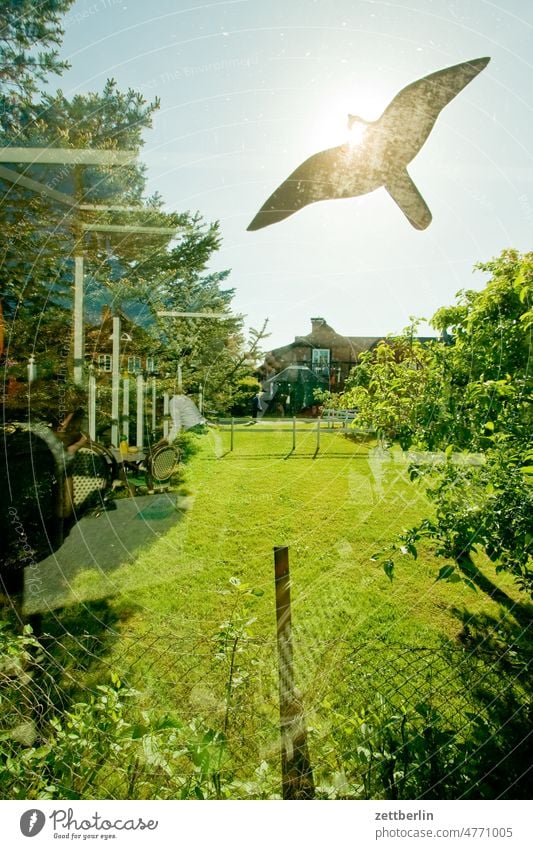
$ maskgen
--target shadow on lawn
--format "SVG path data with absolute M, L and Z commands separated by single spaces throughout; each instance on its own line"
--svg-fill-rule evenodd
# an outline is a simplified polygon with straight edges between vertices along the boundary
M 125 623 L 133 613 L 133 609 L 121 609 L 119 614 L 106 598 L 80 603 L 43 614 L 39 613 L 31 615 L 28 620 L 43 650 L 38 652 L 33 670 L 34 689 L 36 696 L 35 710 L 37 721 L 45 721 L 50 713 L 63 712 L 76 700 L 85 701 L 90 690 L 99 683 L 109 683 L 111 668 L 107 660 L 120 636 L 119 627 Z
M 505 594 L 496 598 L 504 604 L 495 615 L 451 608 L 450 612 L 462 623 L 458 639 L 443 641 L 440 647 L 383 646 L 370 652 L 359 651 L 347 673 L 341 688 L 331 699 L 337 710 L 334 734 L 337 750 L 347 781 L 347 798 L 426 799 L 529 799 L 533 753 L 533 682 L 531 676 L 533 653 L 530 609 L 526 603 L 516 604 Z
M 219 460 L 232 457 L 236 460 L 256 460 L 271 459 L 286 460 L 290 459 L 299 460 L 311 460 L 320 459 L 324 460 L 337 459 L 348 459 L 368 461 L 368 456 L 359 453 L 345 452 L 320 452 L 312 451 L 305 453 L 291 450 L 287 453 L 261 453 L 247 454 L 236 452 L 226 451 L 214 460 Z
M 27 581 L 24 599 L 24 609 L 29 615 L 80 601 L 74 590 L 78 574 L 83 572 L 99 574 L 104 578 L 117 569 L 127 564 L 135 563 L 141 550 L 160 539 L 178 523 L 190 507 L 191 499 L 163 494 L 116 500 L 114 509 L 90 516 L 85 516 L 73 527 L 63 545 L 55 554 L 43 560 L 32 568 L 31 579 Z M 114 589 L 103 581 L 101 594 L 105 598 Z
M 27 623 L 33 628 L 33 634 L 21 630 L 21 622 L 12 609 L 4 608 L 2 612 L 2 640 L 7 649 L 0 664 L 0 698 L 2 705 L 0 726 L 3 757 L 11 758 L 11 766 L 0 770 L 0 783 L 7 798 L 17 798 L 20 793 L 31 793 L 42 784 L 47 762 L 54 759 L 53 753 L 47 753 L 51 738 L 55 739 L 60 723 L 68 722 L 64 711 L 76 711 L 76 706 L 89 704 L 93 697 L 101 694 L 100 685 L 112 685 L 116 678 L 115 662 L 110 660 L 121 629 L 134 610 L 124 608 L 118 613 L 108 600 L 98 600 L 28 617 Z M 73 726 L 74 738 L 80 730 Z M 22 784 L 17 784 L 17 773 Z M 68 726 L 62 732 L 68 733 Z
M 531 676 L 533 661 L 533 607 L 523 593 L 525 601 L 517 601 L 499 587 L 468 558 L 459 562 L 459 568 L 480 590 L 500 606 L 500 616 L 454 609 L 450 612 L 463 624 L 458 639 L 465 653 L 464 660 L 455 664 L 456 672 L 474 706 L 468 715 L 469 725 L 460 748 L 465 761 L 456 768 L 457 773 L 464 772 L 464 778 L 456 788 L 461 791 L 457 798 L 510 799 L 530 799 L 531 773 L 533 762 L 533 681 Z M 449 662 L 454 662 L 451 652 Z
M 501 605 L 501 616 L 452 608 L 451 613 L 463 624 L 458 639 L 461 648 L 447 642 L 443 647 L 443 658 L 450 671 L 448 682 L 450 696 L 456 696 L 465 706 L 455 714 L 444 701 L 432 712 L 431 721 L 422 732 L 426 750 L 426 785 L 421 787 L 420 798 L 487 799 L 529 799 L 533 758 L 533 683 L 531 675 L 533 657 L 532 630 L 532 607 L 526 603 L 517 603 L 480 573 L 475 575 L 476 582 L 487 594 Z
M 459 639 L 466 651 L 468 662 L 457 666 L 458 672 L 476 706 L 464 747 L 466 761 L 464 765 L 467 780 L 460 798 L 511 799 L 530 798 L 533 745 L 532 721 L 533 717 L 533 685 L 531 674 L 533 655 L 531 617 L 527 626 L 506 615 L 499 619 L 485 614 L 473 614 L 465 611 L 453 610 L 454 614 L 463 624 Z
M 479 589 L 494 601 L 503 607 L 510 613 L 523 628 L 528 628 L 531 624 L 533 620 L 533 605 L 527 602 L 520 602 L 515 600 L 499 587 L 485 574 L 476 566 L 470 556 L 464 556 L 456 561 L 461 572 Z

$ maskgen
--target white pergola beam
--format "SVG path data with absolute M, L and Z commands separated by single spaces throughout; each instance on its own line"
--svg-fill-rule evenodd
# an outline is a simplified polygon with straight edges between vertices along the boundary
M 75 165 L 98 165 L 102 166 L 115 165 L 128 165 L 137 159 L 136 151 L 126 150 L 71 149 L 67 148 L 29 147 L 25 148 L 17 147 L 1 147 L 0 152 L 0 162 L 15 163 Z
M 91 223 L 82 223 L 81 228 L 85 231 L 89 232 L 94 231 L 108 232 L 127 233 L 170 235 L 175 235 L 180 228 L 175 227 L 171 228 L 152 226 L 122 225 L 118 225 Z
M 78 209 L 84 211 L 111 211 L 130 212 L 147 211 L 140 206 L 114 205 L 100 204 L 80 203 L 78 205 Z
M 124 212 L 147 212 L 142 206 L 125 205 L 112 205 L 104 204 L 78 203 L 74 197 L 58 191 L 38 181 L 28 177 L 4 166 L 0 165 L 0 178 L 42 194 L 45 194 L 59 202 L 70 207 L 71 209 L 83 211 L 96 211 L 107 212 L 111 211 Z
M 176 317 L 199 318 L 222 319 L 229 318 L 229 315 L 222 313 L 198 312 L 184 312 L 174 311 L 158 311 L 156 316 L 163 317 Z
M 77 208 L 77 203 L 75 198 L 71 196 L 51 188 L 40 182 L 0 165 L 0 178 L 22 186 L 36 192 L 46 194 L 55 200 L 72 208 Z

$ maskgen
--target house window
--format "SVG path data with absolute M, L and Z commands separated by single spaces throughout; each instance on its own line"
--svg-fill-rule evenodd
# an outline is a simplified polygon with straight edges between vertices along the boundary
M 142 369 L 141 366 L 141 358 L 138 356 L 129 356 L 127 362 L 127 372 L 135 374 L 140 373 Z
M 151 356 L 150 357 L 146 357 L 146 362 L 145 360 L 146 367 L 146 371 L 150 373 L 154 373 L 156 370 L 155 362 L 155 358 Z
M 330 362 L 330 349 L 322 349 L 314 348 L 312 351 L 312 367 L 314 371 L 329 370 Z
M 101 371 L 108 372 L 112 372 L 112 359 L 110 354 L 99 354 L 97 359 L 97 363 L 98 367 Z

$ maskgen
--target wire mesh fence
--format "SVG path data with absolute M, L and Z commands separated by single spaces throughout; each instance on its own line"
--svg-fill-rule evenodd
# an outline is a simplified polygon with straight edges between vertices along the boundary
M 1 792 L 4 798 L 271 798 L 281 796 L 276 640 L 252 636 L 247 621 L 236 619 L 209 633 L 178 634 L 172 626 L 142 636 L 111 620 L 103 603 L 92 603 L 82 619 L 67 611 L 41 620 L 41 634 L 16 634 L 5 624 L 1 632 L 0 705 Z M 370 643 L 355 646 L 351 640 L 295 639 L 296 675 L 308 727 L 310 754 L 319 798 L 527 798 L 528 770 L 531 764 L 531 698 L 530 660 L 521 632 L 503 619 L 489 636 L 484 622 L 465 624 L 461 641 L 433 647 Z

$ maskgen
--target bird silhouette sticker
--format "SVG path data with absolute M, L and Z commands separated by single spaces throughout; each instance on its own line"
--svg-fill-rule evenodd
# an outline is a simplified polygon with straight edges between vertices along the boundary
M 377 121 L 367 122 L 356 116 L 348 115 L 348 128 L 355 138 L 350 142 L 315 154 L 302 163 L 271 195 L 248 226 L 249 231 L 257 230 L 284 219 L 311 203 L 323 200 L 357 197 L 373 191 L 383 186 L 398 205 L 414 228 L 421 230 L 427 228 L 432 218 L 430 211 L 407 171 L 407 166 L 419 152 L 427 139 L 441 110 L 486 67 L 491 58 L 483 57 L 440 70 L 406 86 L 396 95 Z

